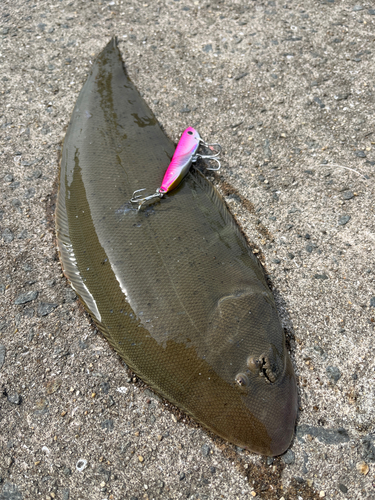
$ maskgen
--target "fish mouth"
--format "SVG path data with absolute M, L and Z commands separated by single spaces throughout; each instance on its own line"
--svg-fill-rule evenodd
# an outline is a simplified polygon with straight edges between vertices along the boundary
M 296 381 L 288 353 L 285 362 L 285 370 L 281 377 L 274 383 L 266 383 L 264 379 L 258 381 L 263 385 L 260 389 L 254 402 L 253 390 L 248 394 L 243 396 L 243 401 L 252 417 L 256 417 L 259 422 L 256 430 L 256 434 L 252 436 L 251 445 L 242 445 L 250 451 L 255 451 L 258 453 L 269 456 L 277 456 L 283 454 L 289 447 L 293 439 L 298 408 L 298 397 Z

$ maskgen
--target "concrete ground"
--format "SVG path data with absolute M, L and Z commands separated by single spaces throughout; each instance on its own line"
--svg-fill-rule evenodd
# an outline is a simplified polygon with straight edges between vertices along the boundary
M 374 202 L 375 156 L 374 103 L 375 5 L 336 0 L 280 1 L 179 0 L 67 1 L 3 0 L 0 7 L 0 405 L 0 500 L 41 499 L 238 499 L 375 498 L 374 343 L 375 309 Z M 250 454 L 213 437 L 159 400 L 132 375 L 92 326 L 61 272 L 54 240 L 52 216 L 60 146 L 76 99 L 94 58 L 113 35 L 117 35 L 127 71 L 167 132 L 175 141 L 187 125 L 196 127 L 204 139 L 221 143 L 225 152 L 220 173 L 213 179 L 251 242 L 255 245 L 271 279 L 299 383 L 300 409 L 296 436 L 288 453 L 274 460 Z

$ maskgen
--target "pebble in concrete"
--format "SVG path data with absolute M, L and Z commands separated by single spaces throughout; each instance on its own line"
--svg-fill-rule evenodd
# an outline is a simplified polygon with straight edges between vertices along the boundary
M 282 456 L 282 460 L 285 464 L 290 465 L 294 463 L 295 461 L 295 453 L 290 449 L 283 455 Z
M 21 492 L 16 484 L 5 482 L 3 486 L 2 491 L 0 497 L 1 500 L 23 500 L 23 497 Z
M 342 377 L 341 373 L 338 367 L 334 366 L 327 366 L 326 371 L 327 374 L 330 380 L 331 380 L 335 383 Z
M 7 396 L 7 400 L 11 403 L 16 405 L 20 405 L 22 400 L 21 396 L 17 393 L 13 393 L 13 394 Z
M 2 238 L 5 244 L 6 243 L 10 243 L 13 241 L 14 237 L 13 232 L 8 228 L 6 228 L 2 233 Z
M 204 444 L 203 446 L 202 444 L 201 451 L 202 455 L 206 457 L 209 455 L 210 451 L 210 447 L 206 444 Z
M 4 364 L 6 355 L 6 350 L 5 346 L 0 344 L 0 371 Z
M 38 315 L 41 316 L 46 316 L 52 312 L 57 306 L 58 308 L 58 304 L 50 303 L 45 303 L 41 302 L 38 307 Z
M 347 224 L 350 221 L 351 217 L 350 215 L 343 215 L 339 218 L 338 223 L 338 225 L 342 225 L 342 226 Z
M 353 198 L 354 197 L 354 193 L 351 191 L 347 191 L 343 193 L 343 199 L 345 200 L 349 200 Z
M 36 299 L 38 295 L 38 291 L 30 291 L 19 295 L 15 300 L 14 303 L 17 305 L 26 304 L 24 303 L 30 302 Z

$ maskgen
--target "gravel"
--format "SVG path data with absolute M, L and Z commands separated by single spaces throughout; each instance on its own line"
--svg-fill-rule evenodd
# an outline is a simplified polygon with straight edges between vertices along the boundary
M 114 421 L 111 419 L 105 419 L 101 424 L 101 428 L 109 432 L 113 431 L 114 427 Z
M 327 280 L 330 278 L 325 274 L 315 274 L 314 277 L 316 279 L 323 280 Z
M 15 393 L 7 396 L 7 400 L 11 403 L 16 405 L 20 405 L 22 400 L 21 396 L 19 394 Z
M 8 482 L 4 482 L 4 484 L 2 487 L 0 495 L 0 500 L 23 500 L 23 497 L 17 485 Z M 1 484 L 0 487 L 1 489 Z
M 39 316 L 46 316 L 52 312 L 57 306 L 58 308 L 58 304 L 50 303 L 45 303 L 41 302 L 38 307 L 38 311 L 37 311 Z
M 332 381 L 336 383 L 341 377 L 342 375 L 338 367 L 334 366 L 327 366 L 326 371 L 326 372 L 328 376 Z
M 351 191 L 345 191 L 343 194 L 343 199 L 345 200 L 349 200 L 353 198 L 354 198 L 354 193 Z
M 341 215 L 338 221 L 338 224 L 343 226 L 347 224 L 350 221 L 351 217 L 350 215 L 343 215 L 342 217 Z
M 374 435 L 370 435 L 368 436 L 367 436 L 362 440 L 363 450 L 362 458 L 367 461 L 370 462 L 374 463 L 375 461 L 375 437 Z
M 207 457 L 208 456 L 210 452 L 210 448 L 209 445 L 205 444 L 201 447 L 201 452 L 204 457 Z
M 0 344 L 0 371 L 3 366 L 5 361 L 6 354 L 6 350 L 5 346 Z
M 310 442 L 312 437 L 318 439 L 322 443 L 332 445 L 337 445 L 351 441 L 347 431 L 343 428 L 331 429 L 333 428 L 316 427 L 304 424 L 297 427 L 296 436 L 298 440 Z
M 21 294 L 17 296 L 14 302 L 15 305 L 19 305 L 27 303 L 32 301 L 36 299 L 38 295 L 38 291 L 30 291 Z
M 348 492 L 348 488 L 344 485 L 345 484 L 339 483 L 338 487 L 341 492 L 343 493 L 347 493 Z
M 5 228 L 3 232 L 2 233 L 2 238 L 4 242 L 4 243 L 8 244 L 12 242 L 14 238 L 14 234 L 13 233 L 9 228 Z
M 295 461 L 295 453 L 290 449 L 283 455 L 282 456 L 282 460 L 285 464 L 290 465 L 294 463 Z

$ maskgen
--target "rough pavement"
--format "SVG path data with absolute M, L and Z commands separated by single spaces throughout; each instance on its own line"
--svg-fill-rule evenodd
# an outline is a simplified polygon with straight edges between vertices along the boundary
M 374 170 L 375 166 L 374 95 L 375 8 L 370 2 L 359 4 L 352 1 L 227 1 L 161 0 L 90 2 L 2 1 L 0 11 L 0 409 L 0 499 L 174 499 L 259 498 L 263 499 L 336 498 L 375 498 L 374 348 L 375 276 Z M 175 141 L 189 124 L 197 128 L 204 139 L 222 143 L 225 152 L 221 172 L 213 179 L 267 269 L 285 328 L 299 382 L 300 410 L 296 436 L 288 453 L 273 461 L 245 452 L 213 437 L 161 402 L 131 375 L 91 324 L 61 272 L 54 242 L 52 217 L 59 151 L 74 104 L 94 58 L 113 35 L 117 35 L 127 71 L 167 132 Z

